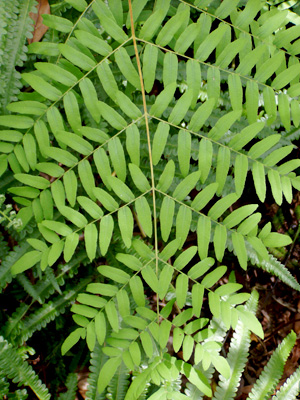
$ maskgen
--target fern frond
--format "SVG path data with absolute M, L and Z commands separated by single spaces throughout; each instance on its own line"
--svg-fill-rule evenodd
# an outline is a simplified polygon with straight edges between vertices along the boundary
M 63 393 L 59 396 L 59 400 L 74 400 L 76 396 L 76 394 L 78 387 L 78 381 L 77 374 L 75 373 L 69 373 L 66 380 L 66 384 L 67 392 Z
M 12 334 L 15 343 L 21 343 L 25 341 L 30 337 L 37 331 L 43 328 L 51 321 L 55 319 L 57 315 L 64 313 L 66 309 L 70 304 L 83 289 L 89 281 L 89 279 L 83 279 L 78 284 L 67 290 L 63 292 L 62 296 L 59 296 L 54 299 L 46 304 L 43 304 L 41 308 L 38 309 L 33 313 L 24 318 L 22 322 L 22 329 L 16 337 L 15 336 L 13 331 Z
M 247 399 L 256 400 L 263 400 L 269 398 L 278 383 L 283 372 L 283 369 L 290 352 L 294 345 L 296 340 L 296 334 L 292 331 L 283 341 L 274 352 L 266 366 L 262 372 L 259 378 L 254 385 Z
M 28 397 L 28 393 L 26 389 L 20 389 L 16 390 L 11 396 L 10 394 L 10 399 L 13 400 L 26 400 Z
M 8 394 L 9 390 L 9 385 L 10 387 L 9 383 L 6 378 L 4 374 L 2 373 L 1 372 L 0 379 L 0 393 L 4 396 Z
M 0 337 L 0 360 L 1 370 L 4 371 L 6 376 L 14 381 L 26 386 L 29 386 L 39 399 L 44 400 L 50 400 L 50 395 L 45 385 L 41 383 L 38 377 L 30 365 L 25 362 L 14 347 L 2 337 Z
M 41 304 L 42 304 L 42 300 L 38 294 L 35 287 L 34 286 L 24 274 L 19 274 L 16 278 L 16 279 L 23 288 L 33 299 L 33 300 L 37 301 Z
M 19 246 L 14 247 L 13 251 L 10 251 L 7 255 L 2 261 L 1 263 L 0 276 L 0 288 L 3 289 L 6 285 L 6 284 L 11 282 L 12 278 L 11 269 L 12 265 L 24 254 L 27 252 L 30 247 L 30 245 L 26 242 L 21 242 L 23 243 Z
M 300 286 L 296 279 L 292 275 L 288 269 L 278 260 L 270 253 L 268 260 L 260 260 L 255 252 L 249 247 L 247 247 L 248 256 L 252 264 L 253 264 L 274 275 L 281 279 L 281 281 L 285 283 L 292 288 L 298 291 L 300 290 Z
M 241 267 L 246 270 L 249 259 L 270 269 L 293 287 L 300 288 L 287 271 L 274 264 L 267 251 L 268 247 L 281 247 L 290 244 L 291 238 L 264 229 L 258 232 L 261 215 L 255 212 L 259 204 L 238 205 L 248 176 L 252 175 L 255 193 L 260 203 L 265 201 L 268 185 L 277 204 L 281 205 L 284 198 L 291 203 L 294 189 L 300 189 L 300 181 L 295 172 L 300 162 L 290 156 L 294 149 L 287 135 L 299 126 L 299 85 L 300 67 L 294 33 L 288 13 L 275 7 L 267 9 L 261 1 L 251 0 L 237 8 L 238 2 L 197 0 L 192 5 L 182 1 L 131 2 L 94 0 L 88 4 L 83 0 L 68 0 L 77 9 L 74 18 L 49 16 L 44 18 L 57 37 L 52 43 L 45 41 L 29 46 L 33 53 L 42 53 L 49 62 L 35 63 L 36 71 L 23 73 L 22 79 L 33 93 L 23 93 L 20 100 L 7 106 L 12 115 L 0 115 L 1 164 L 3 172 L 8 162 L 15 181 L 9 191 L 21 207 L 18 215 L 27 234 L 31 225 L 36 227 L 28 241 L 34 250 L 24 252 L 16 259 L 10 270 L 15 276 L 39 264 L 35 271 L 41 272 L 64 260 L 66 264 L 55 273 L 45 272 L 33 290 L 23 278 L 25 288 L 37 299 L 46 300 L 55 289 L 59 294 L 67 271 L 73 272 L 85 258 L 77 251 L 81 248 L 91 264 L 97 260 L 97 270 L 89 267 L 91 281 L 84 290 L 85 279 L 77 285 L 67 278 L 65 292 L 19 321 L 9 321 L 7 328 L 17 344 L 23 341 L 56 317 L 76 297 L 71 309 L 77 327 L 64 341 L 61 353 L 66 354 L 82 337 L 98 363 L 91 368 L 91 397 L 96 398 L 96 381 L 102 396 L 138 398 L 148 385 L 176 384 L 182 373 L 186 376 L 194 396 L 211 395 L 210 381 L 215 368 L 222 374 L 232 398 L 243 366 L 236 364 L 236 353 L 246 356 L 247 336 L 241 327 L 249 324 L 256 335 L 263 336 L 262 328 L 254 314 L 240 305 L 250 298 L 248 294 L 236 292 L 242 288 L 234 281 L 215 287 L 228 269 L 214 261 L 222 262 L 226 250 L 233 251 Z M 244 339 L 239 343 L 235 335 L 229 359 L 233 367 L 219 354 L 224 337 L 231 326 L 236 327 Z M 172 328 L 175 354 L 182 346 L 183 360 L 169 358 L 164 354 Z M 204 295 L 213 316 L 208 328 L 206 319 L 200 318 Z M 149 391 L 151 398 L 174 396 L 163 387 L 155 393 Z M 125 369 L 136 375 L 127 391 L 124 373 Z M 189 246 L 189 231 L 195 231 L 196 245 Z M 149 301 L 149 292 L 158 299 L 155 308 Z M 181 312 L 177 315 L 172 312 L 174 301 Z M 125 393 L 116 394 L 118 382 Z M 188 364 L 194 351 L 195 365 Z M 42 240 L 33 240 L 37 231 Z M 21 234 L 17 241 L 23 246 Z
M 115 374 L 107 388 L 107 393 L 106 395 L 107 399 L 114 400 L 123 400 L 125 397 L 129 384 L 129 377 L 128 368 L 122 363 L 118 369 L 117 370 Z
M 24 316 L 30 308 L 30 305 L 24 303 L 20 303 L 22 304 L 9 316 L 7 321 L 5 325 L 1 328 L 1 334 L 6 338 L 10 340 L 10 342 L 13 342 L 13 338 L 18 334 L 19 334 L 22 328 L 22 323 L 21 321 Z
M 2 260 L 6 257 L 9 252 L 9 250 L 8 243 L 7 243 L 2 235 L 0 235 L 0 257 Z
M 1 88 L 0 97 L 0 111 L 6 113 L 6 107 L 11 101 L 15 101 L 22 85 L 20 81 L 21 77 L 20 73 L 16 71 L 15 66 L 21 67 L 26 59 L 27 48 L 25 42 L 26 38 L 30 37 L 33 26 L 32 27 L 33 22 L 29 15 L 36 3 L 35 0 L 28 0 L 21 2 L 13 0 L 12 1 L 3 3 L 0 21 L 1 25 L 4 26 L 4 31 L 1 37 L 0 46 L 1 50 L 0 59 Z
M 274 400 L 295 400 L 300 390 L 299 386 L 300 376 L 300 369 L 298 368 L 285 382 L 272 398 Z
M 104 353 L 103 355 L 102 349 L 98 342 L 96 342 L 93 352 L 91 354 L 89 371 L 90 370 L 88 381 L 88 388 L 86 396 L 88 400 L 105 400 L 105 393 L 99 394 L 97 388 L 97 384 L 100 371 L 108 358 Z
M 87 257 L 85 251 L 79 251 L 73 259 L 69 262 L 63 265 L 59 264 L 56 276 L 51 269 L 44 270 L 46 271 L 42 278 L 36 284 L 36 291 L 42 300 L 43 302 L 55 292 L 55 291 L 59 293 L 61 287 L 74 277 L 79 271 L 79 267 L 87 261 Z

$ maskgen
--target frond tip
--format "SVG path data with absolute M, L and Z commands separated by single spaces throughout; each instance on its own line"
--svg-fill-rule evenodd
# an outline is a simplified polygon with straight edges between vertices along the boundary
M 285 382 L 272 398 L 272 400 L 295 400 L 300 391 L 300 384 L 299 386 L 300 378 L 300 368 L 298 368 Z
M 269 361 L 258 379 L 252 389 L 247 399 L 252 400 L 258 400 L 267 399 L 271 395 L 279 381 L 282 375 L 285 363 L 296 341 L 296 334 L 292 331 L 283 341 L 277 348 L 272 355 Z

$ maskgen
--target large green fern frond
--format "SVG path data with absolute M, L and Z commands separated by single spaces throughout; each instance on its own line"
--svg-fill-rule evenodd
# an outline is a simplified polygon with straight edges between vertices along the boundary
M 300 376 L 300 369 L 298 368 L 286 381 L 276 393 L 276 395 L 272 397 L 272 399 L 277 400 L 295 400 L 297 395 L 298 395 L 300 390 L 299 386 Z
M 298 99 L 300 68 L 289 14 L 274 7 L 265 7 L 261 1 L 251 0 L 237 9 L 237 3 L 201 0 L 193 2 L 159 0 L 154 3 L 137 0 L 133 2 L 93 0 L 89 3 L 71 0 L 79 14 L 76 21 L 49 16 L 44 21 L 64 39 L 64 43 L 44 41 L 30 45 L 30 52 L 58 58 L 35 64 L 36 70 L 21 76 L 30 93 L 22 93 L 22 100 L 9 104 L 8 109 L 13 114 L 0 116 L 1 172 L 8 164 L 15 181 L 9 192 L 20 208 L 18 215 L 25 229 L 33 220 L 40 236 L 27 239 L 31 249 L 15 259 L 10 271 L 14 276 L 34 266 L 41 276 L 63 259 L 67 264 L 77 257 L 77 252 L 83 248 L 91 264 L 96 263 L 89 285 L 84 280 L 51 303 L 45 304 L 22 322 L 22 330 L 13 336 L 18 344 L 45 325 L 77 297 L 71 308 L 76 327 L 63 344 L 61 353 L 66 354 L 82 337 L 92 353 L 97 343 L 108 358 L 92 372 L 92 397 L 96 378 L 99 391 L 105 393 L 123 365 L 138 376 L 132 381 L 125 398 L 138 399 L 147 385 L 173 384 L 183 373 L 191 385 L 207 396 L 213 396 L 208 379 L 215 368 L 226 378 L 230 380 L 230 366 L 219 353 L 225 333 L 241 321 L 262 337 L 262 329 L 255 316 L 241 305 L 250 297 L 248 293 L 238 293 L 242 286 L 232 282 L 217 284 L 227 274 L 227 266 L 222 264 L 226 250 L 232 251 L 242 269 L 246 269 L 249 259 L 267 267 L 299 291 L 299 286 L 286 270 L 271 261 L 267 248 L 285 246 L 291 243 L 289 236 L 271 232 L 270 225 L 257 229 L 261 219 L 257 204 L 249 204 L 243 198 L 247 176 L 252 177 L 256 199 L 265 202 L 268 185 L 276 203 L 292 202 L 293 188 L 300 189 L 299 177 L 295 173 L 300 163 L 291 156 L 293 147 L 287 139 L 288 132 L 299 126 L 299 103 Z M 183 360 L 167 357 L 165 352 L 172 331 L 174 354 L 182 348 Z M 201 316 L 203 302 L 206 297 L 214 323 Z M 35 292 L 23 281 L 35 299 L 39 299 L 44 284 L 40 283 Z M 171 385 L 169 391 L 164 387 L 154 396 L 173 397 Z M 188 241 L 189 231 L 194 231 L 198 242 L 191 247 Z M 114 254 L 114 262 L 103 261 L 109 252 Z M 49 273 L 53 287 L 59 292 L 56 279 Z M 282 135 L 277 132 L 276 124 L 287 133 Z M 44 300 L 53 288 L 46 286 Z M 195 350 L 195 365 L 189 360 Z M 5 268 L 6 282 L 11 278 Z M 148 297 L 157 299 L 150 305 Z M 121 239 L 124 250 L 118 248 Z
M 251 262 L 255 265 L 272 274 L 276 276 L 280 279 L 286 284 L 292 288 L 298 291 L 300 290 L 299 284 L 296 279 L 295 279 L 287 268 L 277 259 L 270 253 L 268 260 L 259 260 L 256 253 L 251 249 L 247 249 L 249 258 Z
M 67 392 L 64 393 L 59 396 L 59 400 L 73 400 L 76 398 L 76 394 L 78 386 L 78 381 L 77 374 L 75 373 L 70 373 L 67 378 L 66 382 Z
M 0 10 L 0 24 L 1 28 L 0 43 L 0 73 L 1 77 L 0 92 L 0 109 L 1 113 L 6 113 L 6 106 L 12 101 L 16 101 L 19 93 L 22 86 L 21 81 L 21 74 L 17 71 L 15 67 L 22 67 L 27 58 L 26 54 L 27 48 L 25 40 L 29 38 L 33 29 L 33 20 L 29 17 L 29 12 L 33 11 L 36 4 L 35 0 L 27 0 L 22 2 L 11 0 L 12 1 L 2 2 Z
M 105 400 L 105 394 L 103 393 L 99 394 L 97 387 L 97 383 L 100 371 L 102 367 L 107 359 L 107 356 L 103 354 L 101 346 L 96 342 L 95 346 L 91 354 L 90 363 L 89 371 L 90 370 L 88 381 L 87 399 L 92 400 Z
M 261 400 L 269 398 L 279 381 L 282 374 L 285 363 L 295 343 L 296 339 L 296 334 L 292 331 L 283 341 L 274 352 L 271 357 L 268 363 L 261 374 L 259 378 L 254 385 L 247 399 L 253 399 Z

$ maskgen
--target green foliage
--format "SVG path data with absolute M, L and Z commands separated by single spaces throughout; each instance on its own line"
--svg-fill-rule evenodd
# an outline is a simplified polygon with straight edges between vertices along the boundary
M 2 337 L 0 337 L 0 358 L 2 373 L 6 376 L 14 381 L 26 386 L 29 386 L 39 399 L 46 400 L 50 399 L 50 395 L 45 385 L 41 382 L 36 374 L 30 366 L 26 363 L 24 361 L 16 349 Z
M 75 373 L 70 373 L 67 378 L 66 382 L 67 392 L 64 393 L 59 396 L 59 399 L 62 400 L 74 400 L 76 396 L 77 386 L 78 383 L 77 376 Z
M 13 0 L 1 2 L 0 9 L 0 73 L 1 77 L 0 94 L 0 107 L 1 113 L 7 113 L 6 106 L 12 101 L 16 101 L 19 93 L 22 87 L 20 74 L 15 67 L 22 67 L 27 58 L 26 54 L 27 50 L 25 39 L 31 37 L 32 25 L 32 20 L 29 16 L 29 12 L 34 10 L 36 4 L 35 0 L 27 0 L 23 1 Z
M 1 289 L 17 284 L 30 298 L 4 321 L 1 362 L 6 364 L 5 351 L 10 353 L 11 371 L 0 379 L 5 394 L 9 378 L 29 386 L 42 398 L 49 398 L 46 389 L 28 374 L 26 362 L 22 377 L 16 374 L 19 361 L 11 356 L 24 342 L 59 316 L 70 305 L 75 328 L 66 332 L 61 349 L 63 355 L 72 354 L 73 348 L 84 339 L 91 354 L 88 396 L 92 399 L 178 399 L 212 397 L 211 379 L 216 370 L 221 379 L 213 399 L 233 399 L 247 360 L 250 330 L 263 339 L 263 330 L 256 316 L 257 294 L 244 293 L 232 274 L 227 278 L 229 254 L 244 271 L 250 263 L 268 271 L 296 290 L 300 287 L 288 269 L 269 253 L 268 248 L 288 246 L 292 241 L 288 235 L 272 232 L 270 223 L 263 225 L 258 206 L 271 196 L 278 205 L 292 201 L 294 189 L 300 189 L 300 179 L 296 172 L 300 164 L 293 152 L 299 124 L 299 78 L 300 74 L 297 14 L 257 0 L 239 1 L 149 1 L 94 0 L 87 4 L 85 0 L 67 0 L 68 5 L 52 5 L 57 15 L 46 15 L 43 22 L 50 27 L 44 41 L 30 45 L 28 49 L 35 61 L 33 71 L 25 70 L 21 76 L 25 91 L 0 116 L 0 171 L 4 183 L 2 189 L 18 207 L 17 223 L 13 223 L 5 210 L 0 213 L 14 227 L 17 246 L 3 253 L 0 275 Z M 15 98 L 18 76 L 11 64 L 21 66 L 24 39 L 29 29 L 29 14 L 11 1 L 0 7 L 9 9 L 0 23 L 6 48 L 15 48 L 11 61 L 0 54 L 4 77 L 3 106 Z M 295 339 L 292 332 L 276 350 L 248 399 L 263 399 L 272 394 Z M 275 396 L 296 397 L 297 371 Z M 71 370 L 66 383 L 68 391 L 59 398 L 74 398 L 76 379 Z M 232 327 L 234 332 L 227 357 L 220 351 L 225 337 Z M 6 23 L 10 12 L 23 22 L 21 33 Z M 208 304 L 210 315 L 203 316 L 203 302 Z M 196 239 L 190 246 L 189 233 L 194 232 Z M 253 182 L 249 197 L 248 180 Z M 5 223 L 5 232 L 12 228 Z M 182 376 L 188 380 L 184 387 Z

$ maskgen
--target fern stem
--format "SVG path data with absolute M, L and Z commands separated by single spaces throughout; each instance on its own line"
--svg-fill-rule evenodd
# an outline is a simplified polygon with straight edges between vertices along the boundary
M 158 248 L 157 227 L 156 204 L 156 196 L 154 175 L 151 146 L 149 125 L 148 120 L 148 116 L 146 100 L 144 84 L 141 66 L 136 40 L 134 24 L 132 6 L 131 0 L 128 0 L 130 17 L 132 38 L 136 57 L 138 70 L 141 86 L 141 90 L 145 120 L 148 147 L 151 178 L 152 194 L 153 205 L 154 233 L 155 248 L 156 270 L 156 274 L 158 277 Z M 159 298 L 157 295 L 157 319 L 159 323 Z

